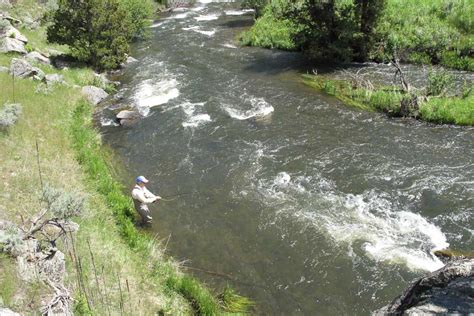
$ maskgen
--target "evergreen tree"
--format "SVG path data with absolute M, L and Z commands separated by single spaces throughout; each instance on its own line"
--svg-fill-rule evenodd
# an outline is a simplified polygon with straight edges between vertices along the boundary
M 126 11 L 122 8 L 117 0 L 60 0 L 58 4 L 58 8 L 53 16 L 53 23 L 49 26 L 47 31 L 48 41 L 69 45 L 72 56 L 76 58 L 80 61 L 88 63 L 100 70 L 117 68 L 124 61 L 129 50 L 129 42 L 132 36 L 132 29 Z

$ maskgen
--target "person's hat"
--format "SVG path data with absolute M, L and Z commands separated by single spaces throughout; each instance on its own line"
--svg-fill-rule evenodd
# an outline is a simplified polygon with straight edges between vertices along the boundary
M 136 183 L 147 183 L 150 181 L 147 179 L 143 176 L 138 176 L 136 179 Z

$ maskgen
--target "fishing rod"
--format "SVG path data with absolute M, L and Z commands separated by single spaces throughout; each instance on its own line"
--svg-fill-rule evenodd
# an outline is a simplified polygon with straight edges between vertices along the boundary
M 161 200 L 166 202 L 171 201 L 173 201 L 177 199 L 178 197 L 183 196 L 190 195 L 194 193 L 192 192 L 186 192 L 184 193 L 180 193 L 172 195 L 164 196 L 161 197 Z

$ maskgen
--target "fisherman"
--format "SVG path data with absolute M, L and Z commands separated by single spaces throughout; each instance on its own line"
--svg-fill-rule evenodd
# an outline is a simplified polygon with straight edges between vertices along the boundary
M 150 181 L 143 176 L 136 177 L 136 184 L 132 191 L 132 196 L 135 206 L 135 208 L 140 215 L 142 219 L 142 224 L 151 224 L 152 220 L 151 214 L 148 205 L 157 201 L 161 200 L 161 197 L 155 195 L 148 190 L 145 185 Z

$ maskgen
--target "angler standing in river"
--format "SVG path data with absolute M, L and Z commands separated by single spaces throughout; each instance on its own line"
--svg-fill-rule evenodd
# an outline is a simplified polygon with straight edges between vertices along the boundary
M 136 184 L 132 191 L 132 197 L 134 202 L 135 208 L 140 215 L 142 219 L 142 224 L 151 224 L 152 220 L 151 214 L 148 205 L 157 201 L 161 200 L 161 196 L 157 196 L 152 193 L 146 188 L 146 184 L 150 181 L 143 176 L 136 177 Z

